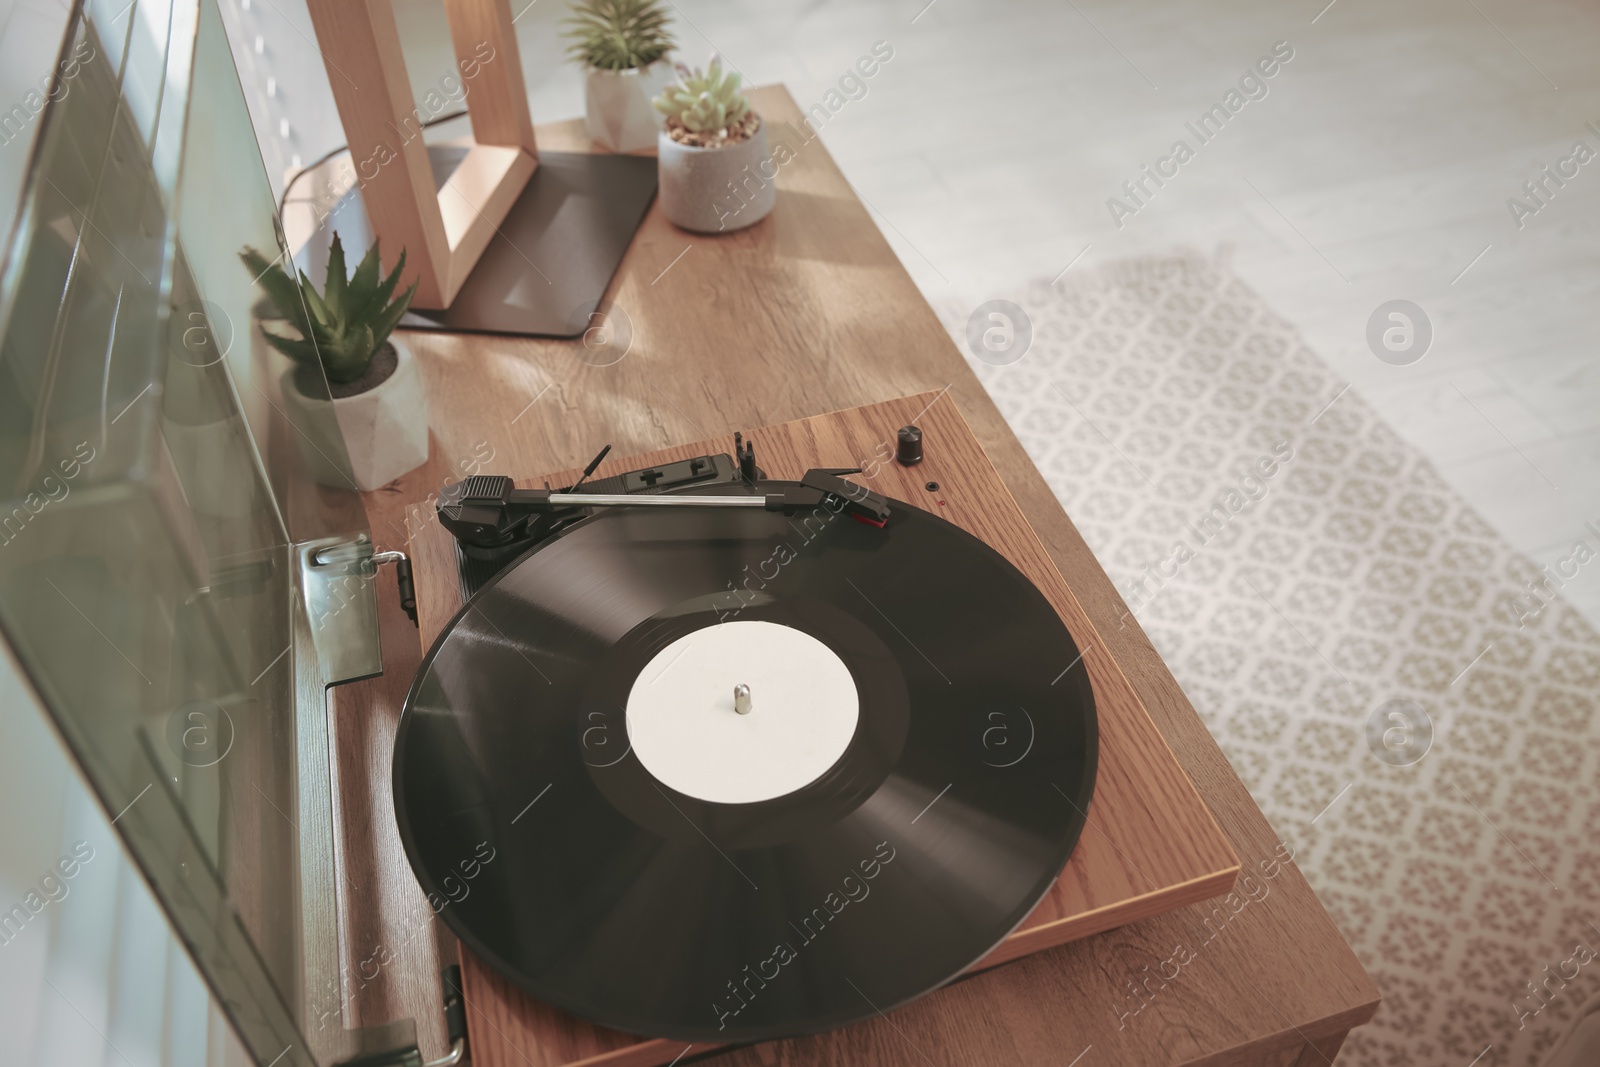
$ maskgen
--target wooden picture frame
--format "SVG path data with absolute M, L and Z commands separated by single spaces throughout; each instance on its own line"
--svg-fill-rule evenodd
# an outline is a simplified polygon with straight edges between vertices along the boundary
M 390 0 L 307 0 L 373 234 L 386 246 L 391 264 L 403 248 L 419 282 L 413 307 L 441 311 L 449 306 L 538 166 L 538 154 L 523 80 L 509 0 L 443 0 L 460 76 L 465 90 L 474 143 L 450 173 L 437 182 L 422 135 L 425 120 L 413 97 Z

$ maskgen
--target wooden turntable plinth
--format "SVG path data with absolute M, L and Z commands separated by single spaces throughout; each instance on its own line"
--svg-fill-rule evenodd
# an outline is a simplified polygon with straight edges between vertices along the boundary
M 1237 856 L 949 396 L 931 392 L 750 431 L 759 464 L 770 478 L 799 479 L 810 467 L 861 466 L 854 479 L 879 493 L 940 515 L 998 550 L 1031 579 L 1057 610 L 1079 647 L 1095 693 L 1100 739 L 1097 783 L 1087 824 L 1073 855 L 1051 890 L 1019 928 L 971 969 L 985 968 L 1229 892 L 1240 869 Z M 463 949 L 461 959 L 473 1062 L 479 1067 L 658 1067 L 714 1048 L 620 1033 L 582 1020 L 530 998 Z M 421 641 L 428 648 L 462 605 L 453 540 L 436 522 L 430 505 L 415 505 L 409 518 Z M 599 477 L 711 453 L 734 452 L 731 436 L 609 461 L 596 472 Z M 894 461 L 897 429 L 911 422 L 923 428 L 926 459 L 909 469 Z M 526 486 L 571 484 L 577 470 L 523 478 L 522 472 L 498 470 Z

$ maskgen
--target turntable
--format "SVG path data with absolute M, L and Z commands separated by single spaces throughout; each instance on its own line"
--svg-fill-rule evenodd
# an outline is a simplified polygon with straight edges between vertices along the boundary
M 1233 852 L 950 400 L 930 393 L 603 464 L 515 487 L 509 477 L 471 477 L 411 522 L 419 627 L 429 652 L 408 698 L 394 749 L 395 809 L 411 866 L 441 921 L 459 938 L 474 1063 L 663 1064 L 717 1047 L 828 1029 L 880 1014 L 964 974 L 1229 891 L 1239 867 Z

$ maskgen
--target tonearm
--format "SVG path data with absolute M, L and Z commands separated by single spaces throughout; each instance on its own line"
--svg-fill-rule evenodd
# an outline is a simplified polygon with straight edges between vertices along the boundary
M 744 494 L 638 493 L 588 493 L 570 489 L 517 489 L 508 475 L 474 475 L 447 489 L 436 505 L 440 523 L 462 543 L 481 548 L 493 548 L 523 539 L 531 523 L 543 518 L 585 509 L 623 507 L 712 508 L 760 509 L 789 513 L 823 506 L 836 513 L 846 513 L 867 524 L 882 527 L 890 517 L 889 501 L 865 487 L 845 480 L 844 476 L 861 472 L 859 468 L 820 468 L 809 470 L 798 483 L 768 482 L 770 491 Z

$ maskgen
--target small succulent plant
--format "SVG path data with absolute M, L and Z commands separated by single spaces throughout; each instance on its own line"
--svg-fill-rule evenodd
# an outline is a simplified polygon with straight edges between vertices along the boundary
M 343 247 L 336 232 L 330 248 L 324 291 L 320 295 L 302 270 L 296 278 L 251 247 L 240 254 L 242 261 L 257 279 L 280 314 L 301 334 L 297 339 L 262 330 L 266 341 L 298 363 L 314 366 L 320 361 L 330 383 L 346 384 L 361 377 L 406 311 L 417 288 L 416 282 L 397 299 L 391 301 L 406 263 L 404 250 L 390 276 L 380 279 L 379 248 L 374 242 L 352 275 L 348 276 Z
M 668 86 L 653 101 L 653 106 L 666 117 L 669 125 L 675 124 L 694 133 L 713 136 L 740 126 L 751 113 L 750 105 L 739 91 L 741 78 L 737 71 L 724 72 L 720 57 L 713 55 L 705 71 L 678 66 L 679 81 Z
M 597 69 L 617 71 L 646 67 L 660 59 L 675 47 L 675 41 L 666 27 L 668 17 L 661 0 L 584 0 L 572 7 L 573 14 L 563 22 L 567 27 L 564 35 L 572 42 L 568 50 L 569 56 Z

